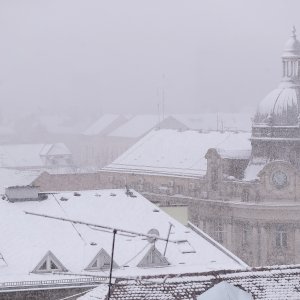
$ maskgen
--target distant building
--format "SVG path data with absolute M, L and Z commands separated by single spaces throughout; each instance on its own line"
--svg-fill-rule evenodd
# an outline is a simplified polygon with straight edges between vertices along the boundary
M 65 144 L 61 143 L 57 143 L 53 144 L 8 144 L 0 146 L 0 168 L 12 169 L 21 170 L 43 170 L 50 169 L 69 168 L 74 166 L 72 158 L 72 154 Z
M 169 114 L 164 116 L 154 115 L 145 115 L 127 116 L 112 114 L 103 114 L 100 118 L 84 131 L 80 139 L 80 150 L 77 149 L 72 152 L 76 152 L 75 159 L 81 166 L 96 170 L 111 163 L 136 143 L 153 130 L 164 129 L 171 129 L 180 131 L 193 130 L 202 132 L 217 131 L 222 132 L 226 131 L 237 132 L 250 132 L 251 126 L 250 115 L 242 114 L 231 114 L 221 113 L 219 114 Z

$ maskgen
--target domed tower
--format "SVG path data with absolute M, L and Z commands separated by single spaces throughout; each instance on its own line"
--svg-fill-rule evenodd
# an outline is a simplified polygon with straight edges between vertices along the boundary
M 264 158 L 265 162 L 276 160 L 283 160 L 288 161 L 295 165 L 300 166 L 300 42 L 297 40 L 295 27 L 293 28 L 291 36 L 285 46 L 282 57 L 282 79 L 278 87 L 266 96 L 259 105 L 253 121 L 251 143 L 252 141 L 252 158 Z

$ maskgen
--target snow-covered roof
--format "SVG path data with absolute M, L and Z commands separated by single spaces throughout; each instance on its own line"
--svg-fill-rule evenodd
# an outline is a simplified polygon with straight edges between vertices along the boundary
M 246 292 L 240 288 L 228 283 L 225 281 L 222 282 L 217 284 L 199 296 L 198 295 L 197 300 L 253 300 L 253 297 L 247 292 Z
M 121 126 L 119 127 L 115 130 L 110 133 L 109 136 L 121 137 L 132 138 L 137 138 L 142 136 L 157 126 L 160 122 L 159 116 L 155 115 L 137 115 Z
M 22 144 L 0 145 L 0 167 L 5 168 L 19 168 L 36 167 L 40 167 L 45 166 L 45 162 L 43 160 L 43 156 L 51 155 L 71 155 L 70 151 L 64 144 L 60 143 L 54 144 Z
M 205 175 L 207 166 L 205 155 L 210 148 L 220 148 L 227 152 L 239 150 L 248 155 L 251 148 L 250 140 L 250 133 L 238 132 L 239 133 L 229 132 L 211 132 L 205 133 L 189 130 L 181 131 L 166 129 L 154 130 L 149 133 L 130 148 L 112 163 L 104 168 L 106 170 L 120 170 L 127 171 L 161 173 L 184 175 Z
M 299 86 L 295 85 L 290 86 L 286 87 L 281 85 L 269 93 L 261 102 L 258 107 L 257 112 L 255 118 L 255 123 L 265 123 L 272 122 L 272 125 L 293 125 L 298 124 L 298 118 L 297 111 L 298 103 L 300 99 L 300 93 Z
M 265 158 L 261 157 L 253 157 L 250 161 L 247 167 L 244 172 L 244 180 L 247 181 L 252 181 L 258 179 L 259 179 L 258 176 L 259 172 L 263 169 L 268 162 L 269 161 Z
M 31 185 L 34 180 L 40 175 L 40 171 L 24 170 L 19 170 L 0 168 L 0 195 L 4 194 L 5 192 L 5 188 L 15 186 L 24 186 Z
M 117 235 L 116 240 L 114 262 L 120 267 L 114 270 L 114 276 L 130 276 L 184 273 L 225 269 L 238 269 L 247 267 L 244 263 L 229 252 L 217 247 L 208 239 L 201 236 L 178 222 L 136 192 L 132 192 L 136 197 L 127 196 L 124 190 L 95 190 L 97 191 L 72 192 L 53 194 L 49 194 L 47 200 L 10 203 L 4 200 L 0 200 L 0 218 L 1 222 L 0 231 L 1 240 L 0 247 L 0 252 L 5 261 L 0 260 L 0 282 L 8 281 L 48 279 L 59 275 L 35 274 L 31 273 L 38 265 L 42 266 L 42 260 L 46 254 L 51 256 L 55 260 L 56 264 L 60 264 L 71 273 L 78 273 L 87 274 L 86 269 L 100 251 L 105 252 L 110 256 L 112 244 L 112 233 L 106 230 L 97 230 L 90 226 L 74 224 L 25 214 L 26 211 L 79 220 L 91 223 L 145 233 L 154 228 L 158 230 L 161 237 L 167 237 L 170 223 L 173 224 L 165 257 L 169 264 L 158 268 L 152 267 L 146 268 L 137 266 L 153 246 L 145 237 L 130 235 Z M 154 247 L 163 255 L 166 244 L 165 241 L 157 240 Z M 108 276 L 108 269 L 99 271 L 92 271 L 92 274 Z
M 237 150 L 239 149 L 233 150 L 229 150 L 217 148 L 216 150 L 221 157 L 227 159 L 249 159 L 251 155 L 251 149 L 247 149 Z
M 245 271 L 233 272 L 222 272 L 201 273 L 190 275 L 186 274 L 166 277 L 155 277 L 139 278 L 139 280 L 133 280 L 119 279 L 113 287 L 112 292 L 111 299 L 118 300 L 146 299 L 157 300 L 189 300 L 199 299 L 208 299 L 200 296 L 205 294 L 206 291 L 212 290 L 218 286 L 221 282 L 226 282 L 231 285 L 243 290 L 257 300 L 284 300 L 282 299 L 296 300 L 300 299 L 300 292 L 299 288 L 300 282 L 300 268 L 298 264 L 294 266 L 276 266 Z M 104 284 L 93 291 L 79 298 L 81 300 L 103 299 L 108 294 Z M 231 297 L 226 299 L 226 291 L 221 298 L 215 297 L 209 299 L 218 300 L 237 299 Z M 252 298 L 247 298 L 236 298 L 240 300 Z
M 251 132 L 251 115 L 243 113 L 233 114 L 235 113 L 204 113 L 202 114 L 169 114 L 164 116 L 164 117 L 156 115 L 137 115 L 121 126 L 110 133 L 110 136 L 122 137 L 137 138 L 142 136 L 151 130 L 155 128 L 179 129 L 186 130 L 186 129 L 193 130 L 216 131 L 216 130 L 239 131 Z M 169 119 L 170 123 L 167 123 Z
M 116 114 L 104 114 L 95 122 L 84 131 L 83 134 L 88 136 L 92 136 L 101 134 L 103 132 L 110 133 L 106 131 L 110 126 L 112 131 L 113 130 L 115 129 L 113 126 L 115 123 L 118 127 L 131 117 L 127 116 L 124 116 Z M 116 122 L 119 120 L 121 122 Z
M 186 125 L 189 129 L 194 130 L 200 130 L 215 131 L 219 130 L 232 131 L 243 131 L 250 132 L 252 124 L 251 120 L 252 114 L 248 113 L 249 114 L 243 113 L 203 113 L 201 114 L 179 114 L 171 115 L 176 119 Z

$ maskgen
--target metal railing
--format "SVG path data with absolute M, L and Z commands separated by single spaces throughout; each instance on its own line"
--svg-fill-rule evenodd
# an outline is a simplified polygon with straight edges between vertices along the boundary
M 90 285 L 97 284 L 105 282 L 108 278 L 99 276 L 100 277 L 95 277 L 68 279 L 46 280 L 40 280 L 24 281 L 2 282 L 0 283 L 0 292 L 2 291 L 1 290 L 14 289 L 21 289 L 34 288 L 54 286 L 70 285 L 74 285 L 78 286 L 83 285 Z

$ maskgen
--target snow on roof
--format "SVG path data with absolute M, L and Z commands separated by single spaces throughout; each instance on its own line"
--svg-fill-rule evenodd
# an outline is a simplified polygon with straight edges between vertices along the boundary
M 252 158 L 244 172 L 244 179 L 242 180 L 248 181 L 252 181 L 258 179 L 258 175 L 259 173 L 264 167 L 268 162 L 266 158 L 255 157 L 253 158 Z
M 53 144 L 45 144 L 40 153 L 40 155 L 47 156 L 65 155 L 69 155 L 73 154 L 71 152 L 64 143 L 57 143 Z
M 104 131 L 109 127 L 113 125 L 118 119 L 122 120 L 123 119 L 124 121 L 130 117 L 127 117 L 116 114 L 104 114 L 95 122 L 83 132 L 84 135 L 91 136 L 100 134 Z
M 61 143 L 55 144 L 22 144 L 0 145 L 0 167 L 5 168 L 17 168 L 36 167 L 40 167 L 46 165 L 41 156 L 50 155 L 70 155 L 71 153 L 65 145 Z
M 166 115 L 164 119 L 163 119 L 157 115 L 139 115 L 134 117 L 126 123 L 115 130 L 109 136 L 128 137 L 135 138 L 140 137 L 152 129 L 159 126 L 159 123 L 161 123 L 168 119 L 172 119 L 174 123 L 177 122 L 175 129 L 184 126 L 186 127 L 181 129 L 200 130 L 206 130 L 210 131 L 215 130 L 242 131 L 251 132 L 251 115 L 241 113 L 237 114 L 223 113 L 209 113 L 205 114 L 174 114 Z M 166 128 L 174 128 L 169 126 Z
M 250 133 L 218 132 L 201 133 L 196 131 L 181 131 L 166 129 L 154 130 L 149 133 L 130 148 L 112 163 L 104 168 L 107 170 L 119 170 L 143 172 L 152 172 L 185 175 L 205 175 L 207 166 L 207 162 L 205 156 L 209 148 L 221 148 L 225 151 L 229 152 L 238 149 L 248 151 L 251 149 L 250 138 Z
M 111 298 L 115 300 L 150 299 L 153 300 L 193 300 L 197 296 L 204 295 L 207 290 L 216 288 L 220 282 L 225 282 L 245 291 L 257 300 L 281 300 L 283 299 L 296 300 L 300 299 L 300 292 L 299 288 L 300 282 L 300 270 L 299 265 L 293 266 L 275 266 L 267 268 L 254 269 L 246 271 L 228 272 L 221 271 L 219 272 L 201 273 L 189 275 L 185 274 L 166 277 L 155 277 L 139 278 L 139 281 L 133 280 L 119 279 L 113 287 Z M 102 286 L 93 290 L 92 294 L 88 293 L 79 299 L 84 300 L 91 300 L 95 298 L 106 299 L 101 297 L 107 296 L 107 291 Z M 208 298 L 213 300 L 227 299 L 224 297 L 220 298 Z M 196 299 L 202 299 L 201 296 Z M 238 298 L 239 300 L 245 298 Z
M 241 150 L 226 150 L 218 148 L 219 149 L 216 149 L 218 153 L 222 158 L 233 159 L 249 159 L 251 155 L 251 149 Z
M 104 230 L 99 230 L 83 225 L 73 225 L 69 223 L 25 214 L 24 211 L 39 213 L 68 218 L 144 233 L 153 228 L 157 229 L 162 237 L 167 237 L 170 221 L 173 225 L 166 254 L 169 265 L 157 268 L 142 268 L 137 266 L 145 255 L 153 245 L 146 238 L 129 235 L 117 235 L 116 239 L 114 259 L 119 268 L 114 271 L 114 276 L 128 276 L 168 274 L 227 269 L 238 269 L 247 267 L 243 262 L 233 259 L 231 254 L 220 250 L 210 242 L 175 220 L 139 194 L 134 191 L 135 198 L 126 196 L 125 190 L 96 190 L 98 191 L 70 192 L 55 194 L 49 194 L 47 200 L 12 203 L 0 199 L 0 234 L 1 238 L 0 251 L 8 265 L 0 267 L 0 282 L 11 280 L 15 281 L 23 279 L 31 280 L 38 279 L 41 275 L 29 273 L 34 270 L 48 251 L 70 272 L 87 274 L 85 270 L 102 248 L 110 255 L 112 244 L 112 234 Z M 166 241 L 156 240 L 155 247 L 160 253 L 164 253 Z M 108 270 L 92 272 L 97 275 L 108 275 Z M 175 240 L 181 240 L 178 244 L 171 242 Z M 45 273 L 41 278 L 47 278 Z
M 133 138 L 137 138 L 142 136 L 157 126 L 160 122 L 159 116 L 155 115 L 139 115 L 134 117 L 124 124 L 109 134 L 111 136 L 124 137 Z
M 203 130 L 214 131 L 218 130 L 237 131 L 243 131 L 250 132 L 252 124 L 251 120 L 252 114 L 240 113 L 205 113 L 201 114 L 176 114 L 172 116 L 184 124 L 190 129 L 197 130 Z
M 224 281 L 218 284 L 217 284 L 199 296 L 198 295 L 197 300 L 253 300 L 253 298 L 250 294 L 239 288 L 235 286 Z
M 36 171 L 22 170 L 23 171 L 10 169 L 0 168 L 0 195 L 6 194 L 5 193 L 5 188 L 15 186 L 24 186 L 31 185 L 34 180 L 40 175 L 40 171 Z

